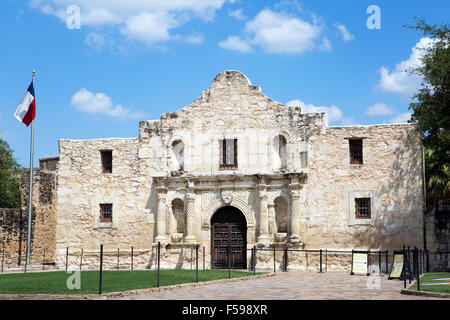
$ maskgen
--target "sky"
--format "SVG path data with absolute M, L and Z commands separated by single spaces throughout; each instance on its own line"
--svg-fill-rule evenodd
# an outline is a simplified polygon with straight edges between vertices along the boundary
M 277 102 L 303 107 L 304 112 L 327 112 L 330 126 L 404 123 L 410 118 L 409 104 L 421 82 L 421 78 L 407 71 L 420 64 L 422 49 L 432 44 L 432 40 L 417 31 L 403 27 L 415 24 L 414 17 L 424 18 L 428 24 L 449 23 L 450 2 L 446 0 L 420 1 L 397 1 L 361 0 L 332 1 L 320 0 L 309 1 L 283 0 L 277 1 L 207 0 L 2 0 L 0 4 L 0 137 L 8 142 L 17 161 L 24 167 L 29 167 L 30 129 L 13 117 L 15 109 L 31 82 L 32 70 L 36 70 L 35 87 L 37 112 L 34 127 L 34 167 L 38 166 L 38 159 L 58 155 L 58 139 L 88 139 L 118 137 L 137 137 L 139 120 L 158 120 L 161 114 L 178 110 L 200 96 L 202 89 L 207 89 L 215 76 L 225 70 L 238 70 L 245 74 L 253 84 L 261 87 L 263 93 Z

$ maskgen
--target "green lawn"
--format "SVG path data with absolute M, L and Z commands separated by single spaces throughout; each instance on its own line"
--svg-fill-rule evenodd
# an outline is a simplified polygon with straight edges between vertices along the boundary
M 438 278 L 450 278 L 450 273 L 441 272 L 439 273 L 426 273 L 421 277 L 420 278 L 420 290 L 423 291 L 436 292 L 441 293 L 445 293 L 450 294 L 450 285 L 426 285 L 423 283 L 430 283 L 439 281 Z M 417 290 L 417 283 L 414 283 L 413 285 L 408 288 L 408 290 Z
M 0 274 L 0 294 L 97 294 L 99 287 L 99 271 L 81 271 L 80 289 L 68 289 L 66 283 L 69 278 L 72 274 L 61 271 L 57 272 L 46 272 L 21 274 Z M 141 270 L 137 271 L 103 271 L 102 282 L 102 293 L 114 292 L 137 289 L 156 287 L 157 283 L 157 271 L 153 270 Z M 195 270 L 160 270 L 160 286 L 165 286 L 184 283 L 195 282 L 196 277 Z M 228 278 L 228 270 L 199 270 L 199 282 L 213 280 Z M 253 272 L 231 271 L 231 277 L 233 278 L 253 275 Z

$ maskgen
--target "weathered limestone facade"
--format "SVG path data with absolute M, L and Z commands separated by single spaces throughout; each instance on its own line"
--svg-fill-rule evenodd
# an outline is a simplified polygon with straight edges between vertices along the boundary
M 117 247 L 129 266 L 129 251 L 133 246 L 135 267 L 155 267 L 156 243 L 161 242 L 161 267 L 191 268 L 197 244 L 206 251 L 206 267 L 210 267 L 212 257 L 211 220 L 220 208 L 231 206 L 239 209 L 246 221 L 245 248 L 352 249 L 398 249 L 404 244 L 423 247 L 424 205 L 422 140 L 415 126 L 410 124 L 337 127 L 329 127 L 326 113 L 302 113 L 301 108 L 283 105 L 267 97 L 240 72 L 226 71 L 219 74 L 195 101 L 176 112 L 163 114 L 160 120 L 139 122 L 139 137 L 86 140 L 59 140 L 60 153 L 57 176 L 56 263 L 64 266 L 67 245 L 71 252 L 69 264 L 78 265 L 81 248 L 84 253 L 83 263 L 96 268 L 100 243 L 111 255 L 108 264 L 115 266 Z M 221 167 L 223 140 L 237 142 L 234 153 L 238 165 L 233 168 Z M 350 164 L 349 139 L 363 139 L 363 165 Z M 289 269 L 307 269 L 313 257 L 301 252 L 291 252 Z M 355 198 L 370 198 L 371 219 L 355 218 Z M 101 150 L 112 150 L 112 173 L 102 173 Z M 99 206 L 105 203 L 112 204 L 112 222 L 101 222 Z M 273 260 L 264 252 L 258 252 L 257 268 L 273 268 Z M 336 256 L 336 263 L 345 268 L 349 263 L 347 258 Z M 245 257 L 248 266 L 251 256 L 249 250 Z M 277 266 L 282 264 L 282 257 L 277 255 Z
M 30 261 L 32 264 L 43 263 L 53 263 L 55 259 L 56 239 L 56 220 L 57 216 L 56 207 L 56 195 L 57 181 L 58 157 L 50 158 L 40 159 L 40 169 L 34 169 L 33 176 L 33 201 L 31 235 L 31 248 Z M 24 265 L 26 258 L 28 223 L 28 211 L 29 171 L 24 169 L 21 173 L 21 188 L 22 208 L 19 209 L 0 208 L 0 233 L 2 256 L 4 250 L 5 265 L 12 266 Z

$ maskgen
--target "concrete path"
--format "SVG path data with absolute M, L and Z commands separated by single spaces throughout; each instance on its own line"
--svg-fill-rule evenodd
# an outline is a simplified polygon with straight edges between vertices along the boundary
M 432 300 L 436 298 L 404 295 L 399 293 L 403 286 L 403 281 L 395 280 L 387 280 L 386 274 L 380 277 L 352 276 L 347 273 L 337 272 L 320 273 L 304 272 L 278 272 L 275 276 L 266 278 L 210 284 L 205 286 L 180 288 L 172 290 L 165 290 L 148 294 L 120 297 L 119 299 L 145 300 L 143 299 L 159 300 L 236 300 L 334 300 L 425 300 Z

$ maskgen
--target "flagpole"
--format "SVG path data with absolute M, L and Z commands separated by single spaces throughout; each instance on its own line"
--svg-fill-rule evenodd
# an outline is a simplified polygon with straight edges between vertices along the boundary
M 32 222 L 32 206 L 33 184 L 33 169 L 34 147 L 34 119 L 31 123 L 31 132 L 30 155 L 30 166 L 29 179 L 30 177 L 29 184 L 29 190 L 28 213 L 28 227 L 27 244 L 27 248 L 26 261 L 24 269 L 24 273 L 26 273 L 27 265 L 31 264 L 30 263 L 31 236 Z M 36 70 L 33 70 L 32 80 L 33 82 L 33 88 L 35 84 L 35 76 Z

